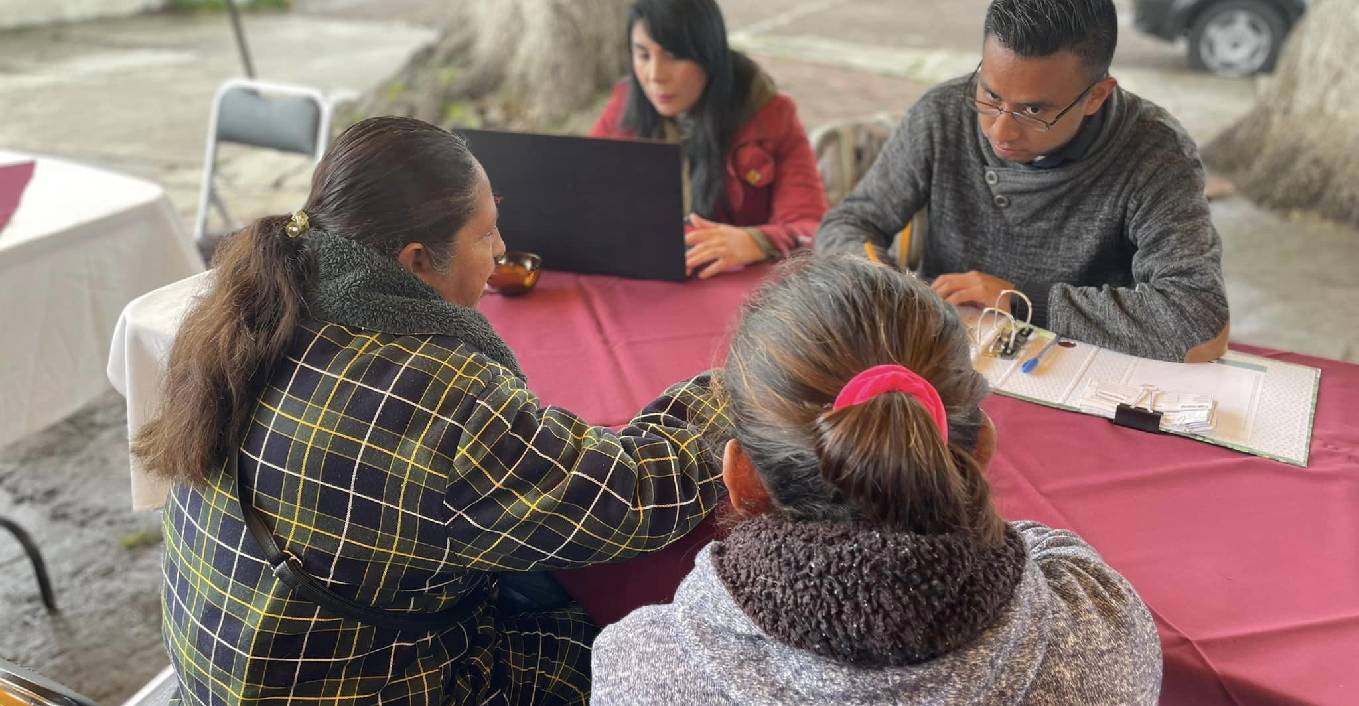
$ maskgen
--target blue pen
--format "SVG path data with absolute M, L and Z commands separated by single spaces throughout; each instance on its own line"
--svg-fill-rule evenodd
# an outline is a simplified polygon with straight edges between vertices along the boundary
M 1054 334 L 1052 339 L 1033 357 L 1024 362 L 1021 368 L 1022 372 L 1028 374 L 1037 368 L 1043 357 L 1060 341 L 1060 336 Z

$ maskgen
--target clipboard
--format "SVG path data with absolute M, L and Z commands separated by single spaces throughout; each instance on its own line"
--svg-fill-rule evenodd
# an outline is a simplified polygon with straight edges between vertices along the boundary
M 1321 371 L 1317 368 L 1229 350 L 1221 359 L 1210 363 L 1174 363 L 1140 358 L 1076 341 L 1071 347 L 1058 346 L 1048 352 L 1042 364 L 1028 375 L 1019 371 L 1023 361 L 1046 345 L 1056 334 L 1037 328 L 1024 347 L 1012 360 L 979 353 L 974 356 L 974 367 L 986 377 L 995 393 L 1067 411 L 1081 412 L 1080 398 L 1092 382 L 1151 386 L 1161 390 L 1211 395 L 1217 406 L 1215 429 L 1200 433 L 1189 433 L 1159 428 L 1164 432 L 1305 468 L 1308 464 Z M 979 312 L 968 307 L 960 312 L 969 328 L 976 326 Z M 1133 420 L 1125 415 L 1126 426 L 1150 426 L 1148 419 Z M 1112 409 L 1105 417 L 1115 419 Z

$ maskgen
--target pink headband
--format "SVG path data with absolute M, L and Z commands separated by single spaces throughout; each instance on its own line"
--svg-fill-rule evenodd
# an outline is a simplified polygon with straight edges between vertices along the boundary
M 927 380 L 904 366 L 896 365 L 880 365 L 868 369 L 858 374 L 845 385 L 837 396 L 832 409 L 836 411 L 848 406 L 858 405 L 886 392 L 900 392 L 912 397 L 922 404 L 931 415 L 945 444 L 948 440 L 948 428 L 946 411 L 937 391 Z

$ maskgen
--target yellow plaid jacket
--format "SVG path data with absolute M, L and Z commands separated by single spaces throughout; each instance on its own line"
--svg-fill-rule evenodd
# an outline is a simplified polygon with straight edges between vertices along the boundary
M 437 335 L 400 336 L 317 322 L 300 328 L 290 353 L 271 371 L 238 452 L 242 483 L 280 543 L 329 589 L 354 600 L 389 610 L 427 612 L 445 609 L 493 572 L 548 570 L 618 560 L 660 548 L 688 532 L 713 508 L 721 488 L 719 467 L 702 437 L 728 421 L 702 377 L 672 387 L 619 432 L 593 427 L 561 408 L 544 407 L 508 369 L 453 338 Z M 207 485 L 175 487 L 164 514 L 165 547 L 164 638 L 181 683 L 179 699 L 190 704 L 340 703 L 435 704 L 585 703 L 589 696 L 589 648 L 595 630 L 579 610 L 505 617 L 488 598 L 470 621 L 451 629 L 414 634 L 333 617 L 312 604 L 295 598 L 270 570 L 242 522 L 233 479 L 220 472 Z

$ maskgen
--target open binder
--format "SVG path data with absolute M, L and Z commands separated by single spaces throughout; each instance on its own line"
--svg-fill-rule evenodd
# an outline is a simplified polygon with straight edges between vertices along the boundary
M 1215 362 L 1188 364 L 1144 359 L 1079 342 L 1052 347 L 1032 373 L 1021 373 L 1022 364 L 1052 340 L 1053 332 L 1035 328 L 1017 354 L 1010 359 L 991 354 L 983 344 L 975 354 L 974 367 L 985 376 L 996 393 L 1060 409 L 1102 416 L 1134 428 L 1178 435 L 1303 467 L 1307 467 L 1320 374 L 1317 368 L 1231 351 Z M 975 330 L 979 323 L 976 311 L 964 309 L 964 321 Z M 987 334 L 979 333 L 978 338 L 984 342 Z

